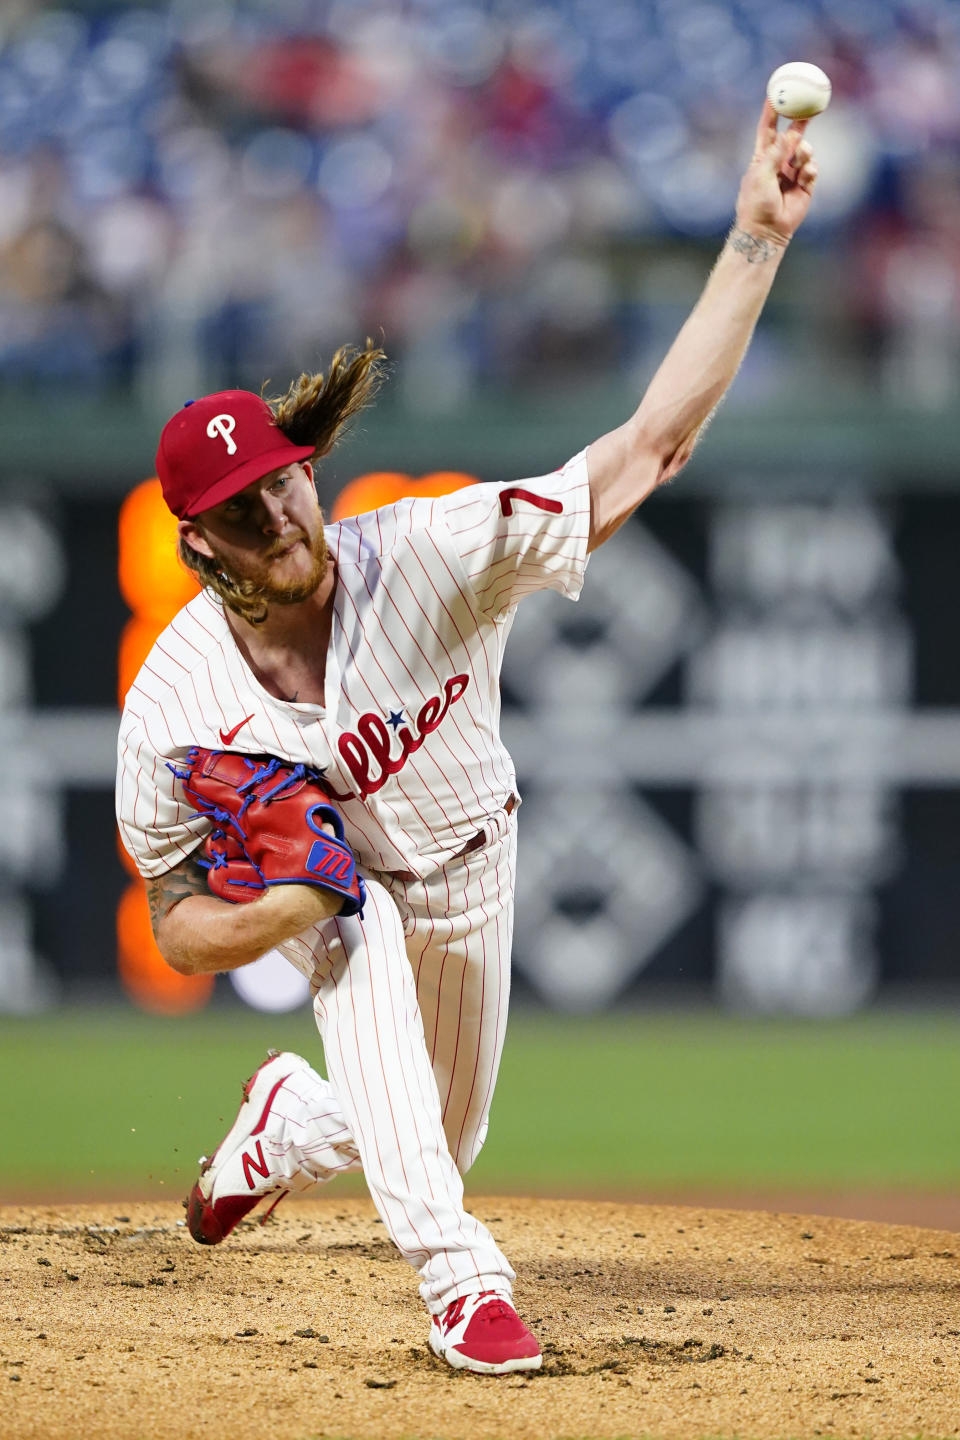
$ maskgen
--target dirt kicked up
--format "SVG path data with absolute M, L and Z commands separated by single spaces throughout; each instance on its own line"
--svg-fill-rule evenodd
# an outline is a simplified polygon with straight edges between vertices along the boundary
M 393 1250 L 368 1201 L 286 1201 L 264 1228 L 247 1222 L 219 1249 L 200 1249 L 189 1239 L 179 1205 L 0 1206 L 0 1428 L 8 1440 L 210 1440 L 305 1440 L 310 1437 L 392 1440 L 540 1440 L 652 1436 L 667 1440 L 738 1436 L 748 1440 L 826 1437 L 879 1440 L 960 1435 L 960 1236 L 940 1231 L 798 1215 L 510 1198 L 472 1202 L 517 1265 L 517 1305 L 544 1345 L 544 1368 L 538 1374 L 491 1379 L 453 1372 L 431 1355 L 415 1276 Z

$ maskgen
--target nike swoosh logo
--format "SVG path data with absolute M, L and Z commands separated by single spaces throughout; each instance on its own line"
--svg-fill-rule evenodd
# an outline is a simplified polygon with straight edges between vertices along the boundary
M 235 726 L 227 732 L 221 729 L 219 732 L 221 741 L 224 745 L 228 745 L 232 744 L 241 728 L 254 718 L 254 714 L 249 715 L 242 720 Z

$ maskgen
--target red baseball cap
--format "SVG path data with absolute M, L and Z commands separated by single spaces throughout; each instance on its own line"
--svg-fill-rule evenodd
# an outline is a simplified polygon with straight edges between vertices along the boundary
M 312 457 L 315 446 L 296 446 L 280 431 L 270 407 L 258 394 L 239 390 L 221 392 L 188 402 L 163 427 L 156 458 L 157 472 L 166 504 L 178 518 L 191 517 L 227 499 L 270 472 Z

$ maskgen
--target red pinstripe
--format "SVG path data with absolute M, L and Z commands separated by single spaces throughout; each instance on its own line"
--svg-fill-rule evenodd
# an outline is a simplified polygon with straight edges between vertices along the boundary
M 172 698 L 176 701 L 184 720 L 185 724 L 189 725 L 189 715 L 181 697 L 177 691 L 173 690 L 171 693 Z M 184 678 L 190 678 L 188 676 Z
M 164 683 L 164 677 L 149 664 L 148 659 L 143 662 L 142 670 L 145 670 L 148 674 L 152 675 L 157 679 Z
M 220 703 L 218 696 L 213 674 L 210 657 L 206 656 L 204 659 L 204 668 L 206 672 L 207 683 L 209 687 L 213 703 L 218 713 L 219 724 L 222 726 L 226 724 L 226 711 Z
M 420 974 L 425 954 L 432 945 L 436 931 L 436 920 L 432 912 L 429 916 L 429 929 L 424 937 L 422 946 L 418 955 L 415 973 L 415 979 L 418 995 L 420 994 Z M 408 942 L 408 954 L 410 949 L 410 942 Z M 412 938 L 416 937 L 416 930 Z
M 435 801 L 440 809 L 444 817 L 451 829 L 455 826 L 440 803 L 439 799 L 434 792 L 430 791 L 426 783 L 425 778 L 420 772 L 416 762 L 412 756 L 407 762 L 407 765 L 414 774 L 424 783 L 424 787 Z M 375 709 L 379 712 L 380 707 L 378 698 L 366 678 L 365 672 L 362 676 L 364 686 L 368 693 Z M 391 685 L 390 679 L 379 660 L 371 644 L 370 648 L 372 660 L 389 686 Z M 354 606 L 361 633 L 366 640 L 366 629 L 363 623 L 362 617 L 351 594 L 349 597 Z M 423 823 L 424 818 L 414 804 L 397 779 L 396 783 L 404 797 L 415 811 Z M 398 659 L 400 659 L 399 655 L 389 638 L 385 636 Z M 425 691 L 417 685 L 420 690 L 420 694 L 422 699 L 428 698 Z M 417 684 L 409 670 L 407 672 L 414 684 Z M 351 650 L 351 657 L 355 662 L 355 657 Z M 355 705 L 355 708 L 359 711 L 360 707 Z M 410 834 L 406 830 L 404 833 Z M 404 669 L 408 668 L 404 665 Z
M 392 1215 L 388 1200 L 396 1201 L 402 1208 L 404 1203 L 387 1184 L 377 1128 L 371 1122 L 365 1126 L 354 1124 L 352 1128 L 357 1138 L 364 1170 L 374 1200 L 398 1247 L 405 1253 L 410 1253 L 410 1246 L 405 1243 Z M 335 1059 L 342 1062 L 340 1075 L 335 1082 L 341 1097 L 345 1088 L 355 1120 L 359 1118 L 359 1111 L 343 1053 L 339 1024 L 332 1029 L 326 1024 L 322 1030 L 328 1067 L 335 1068 L 330 1061 Z M 360 1065 L 360 1049 L 357 1031 L 357 1011 L 352 1012 L 357 1055 L 357 1069 L 367 1103 L 369 1122 L 374 1118 L 364 1073 Z M 429 1254 L 415 1228 L 411 1224 L 410 1229 L 420 1244 L 420 1251 L 413 1253 L 425 1256 Z M 377 1164 L 373 1165 L 372 1156 L 365 1142 L 368 1136 L 372 1138 Z M 348 986 L 352 991 L 352 983 L 349 964 L 345 968 Z
M 507 566 L 517 570 L 517 554 L 513 552 L 493 561 L 486 561 L 473 570 L 465 565 L 466 572 L 471 579 L 476 575 L 492 575 L 502 567 Z M 555 546 L 542 547 L 530 546 L 522 551 L 521 569 L 526 568 L 531 560 L 535 560 L 541 555 L 546 555 L 550 561 L 554 561 L 556 555 Z M 469 554 L 489 553 L 489 546 L 485 545 L 468 552 L 461 552 L 461 559 L 465 561 Z
M 184 673 L 187 667 L 167 650 L 162 644 L 160 638 L 155 642 L 154 649 L 162 654 L 179 673 Z M 165 682 L 169 685 L 171 681 Z
M 136 786 L 133 807 L 134 826 L 136 826 L 137 809 L 141 799 L 141 792 L 139 786 Z M 143 834 L 148 847 L 153 854 L 157 853 L 156 849 L 148 830 L 144 829 Z M 139 768 L 141 766 L 141 757 L 144 741 L 141 741 L 137 749 L 136 761 Z M 156 822 L 156 816 L 159 803 L 159 791 L 157 791 L 155 798 L 154 823 Z
M 457 553 L 465 563 L 470 556 L 481 554 L 489 556 L 507 545 L 514 545 L 514 553 L 501 556 L 499 560 L 488 559 L 481 568 L 485 570 L 490 565 L 514 559 L 519 552 L 524 559 L 539 553 L 556 555 L 556 535 L 544 536 L 541 525 L 531 524 L 529 528 L 513 525 L 503 526 L 492 536 L 488 535 L 482 542 L 467 548 L 458 545 Z M 522 544 L 526 540 L 534 541 L 545 540 L 544 545 Z M 582 512 L 569 511 L 566 518 L 572 518 Z
M 480 1130 L 489 1113 L 505 1036 L 505 1022 L 510 983 L 509 964 L 498 978 L 496 1015 L 493 1031 L 495 1036 L 494 1049 L 488 1068 L 487 1083 L 480 1106 L 476 1132 L 468 1151 L 467 1165 L 472 1164 L 478 1153 Z M 496 864 L 495 877 L 497 888 L 497 955 L 510 955 L 512 940 L 512 880 L 510 860 L 512 842 L 503 851 Z M 506 870 L 508 879 L 505 902 L 504 897 L 503 875 Z M 462 1134 L 458 1151 L 463 1156 L 464 1148 Z M 503 1008 L 503 1021 L 500 1015 Z
M 214 640 L 219 640 L 219 636 L 206 625 L 201 618 L 199 608 L 196 602 L 190 602 L 187 608 L 191 618 L 196 625 Z M 198 598 L 211 606 L 220 621 L 225 624 L 221 603 L 205 591 Z
M 356 832 L 361 838 L 360 844 L 355 846 L 360 852 L 371 857 L 371 862 L 375 868 L 383 869 L 397 863 L 388 859 L 383 852 L 374 834 L 365 827 L 363 821 L 366 815 L 362 806 L 351 806 L 349 812 L 345 812 L 345 823 L 349 823 L 352 832 Z
M 436 667 L 431 664 L 419 641 L 410 629 L 393 596 L 387 590 L 386 597 L 429 671 L 433 674 L 437 689 L 442 689 L 443 681 Z M 480 799 L 467 768 L 446 740 L 442 728 L 436 732 L 438 741 L 444 745 L 450 757 L 461 770 L 479 805 Z M 412 683 L 418 689 L 422 699 L 429 698 L 404 660 L 385 627 L 381 626 L 383 636 Z M 455 712 L 450 717 L 451 722 L 470 752 L 477 758 L 465 737 Z M 366 575 L 362 576 L 369 598 L 373 603 L 373 593 L 367 581 Z M 357 611 L 362 633 L 366 634 L 362 619 Z M 440 638 L 436 628 L 432 627 L 436 636 Z M 380 666 L 386 680 L 386 675 Z M 445 818 L 449 820 L 444 811 Z
M 478 1031 L 475 1043 L 474 1063 L 469 1090 L 463 1104 L 463 1116 L 454 1151 L 459 1157 L 463 1147 L 464 1131 L 472 1105 L 481 1053 L 481 1036 Z M 485 922 L 480 928 L 480 938 L 482 950 L 481 973 L 481 993 L 479 1011 L 481 1029 L 483 1025 L 487 970 L 487 955 L 486 938 L 488 917 L 484 903 L 480 903 Z M 483 889 L 483 878 L 482 873 L 478 881 L 481 894 L 485 897 Z M 455 1073 L 457 1055 L 455 1051 L 453 1071 Z M 451 1088 L 454 1080 L 451 1075 Z M 458 1027 L 458 1045 L 459 1043 L 459 1025 Z
M 170 631 L 184 644 L 194 651 L 197 655 L 202 657 L 202 651 L 189 640 L 182 630 L 178 628 L 176 620 L 185 613 L 181 611 L 169 627 Z
M 431 1198 L 436 1199 L 427 1161 L 429 1155 L 436 1151 L 441 1154 L 446 1148 L 445 1141 L 439 1145 L 437 1134 L 424 1136 L 421 1121 L 430 1111 L 425 1107 L 415 1105 L 410 1094 L 406 1068 L 401 1065 L 400 1069 L 409 1109 L 409 1118 L 418 1137 L 420 1158 L 422 1163 L 424 1178 L 430 1190 Z M 450 1243 L 449 1222 L 444 1227 L 432 1206 L 427 1206 L 420 1196 L 420 1202 L 435 1221 L 438 1243 L 444 1247 Z M 458 1231 L 468 1252 L 469 1248 L 460 1213 L 462 1206 L 462 1191 L 458 1183 L 459 1199 L 454 1211 Z M 398 1053 L 402 1052 L 397 1024 L 397 1010 L 395 1004 L 391 1004 L 388 1012 L 393 1024 Z M 392 978 L 395 972 L 391 967 L 387 972 L 387 984 L 392 993 Z M 451 1277 L 455 1276 L 453 1266 L 448 1263 Z M 378 1052 L 383 1063 L 382 1053 L 379 1049 L 379 1038 L 378 1034 Z M 388 1077 L 384 1071 L 385 1084 Z M 450 1170 L 454 1167 L 451 1161 Z M 422 1048 L 422 1036 L 420 1042 Z
M 476 752 L 466 736 L 455 712 L 453 712 L 451 718 L 453 725 L 465 746 L 476 761 L 482 776 L 484 762 Z M 408 585 L 413 603 L 419 608 L 425 619 L 442 645 L 443 643 L 438 631 L 429 619 L 416 593 L 406 580 L 406 577 L 402 577 Z M 426 663 L 430 664 L 413 632 L 407 624 L 398 606 L 391 595 L 390 599 L 401 621 Z M 450 666 L 456 668 L 456 663 L 453 656 L 445 648 L 445 652 Z M 485 658 L 488 678 L 490 674 L 489 660 L 486 655 L 486 648 L 484 644 L 483 651 Z M 476 683 L 476 675 L 469 657 L 469 652 L 467 652 L 467 662 L 470 667 L 475 683 Z M 490 759 L 491 767 L 495 776 L 497 774 L 495 762 L 496 757 L 491 755 Z M 494 788 L 504 783 L 502 779 L 494 779 Z M 441 683 L 440 676 L 434 668 L 434 672 L 438 685 Z M 471 789 L 473 789 L 475 798 L 479 799 L 476 790 L 470 780 Z M 509 779 L 505 782 L 508 785 L 513 782 Z M 469 774 L 464 766 L 464 768 L 469 780 Z M 476 697 L 469 697 L 468 704 L 470 699 L 474 699 Z M 481 644 L 483 644 L 482 637 L 481 638 Z
M 191 670 L 188 677 L 192 688 L 197 705 L 198 712 L 201 710 L 200 699 L 194 672 Z
M 466 903 L 466 879 L 468 872 L 466 866 L 460 866 L 461 878 L 464 882 L 464 899 L 462 911 L 467 920 L 467 930 L 462 941 L 463 954 L 457 1008 L 457 1020 L 455 1037 L 453 1043 L 453 1056 L 449 1066 L 449 1075 L 446 1095 L 443 1105 L 443 1113 L 445 1128 L 448 1124 L 448 1113 L 456 1074 L 463 1020 L 463 1009 L 464 991 L 467 974 L 470 935 L 473 928 L 469 909 Z M 438 986 L 438 1023 L 441 998 L 441 986 Z M 448 905 L 449 903 L 449 876 L 447 876 Z M 452 1152 L 457 1155 L 457 1147 L 451 1146 Z
M 362 669 L 357 663 L 356 656 L 345 634 L 345 642 L 353 664 L 353 672 L 358 678 L 369 695 L 375 707 L 379 708 L 376 694 L 371 687 Z M 384 797 L 382 791 L 378 793 L 379 803 L 392 812 L 398 829 L 410 842 L 412 848 L 416 849 L 416 842 L 411 832 L 402 825 L 395 807 Z M 410 805 L 419 820 L 429 829 L 425 819 L 407 795 L 397 777 L 393 777 L 393 784 Z M 377 660 L 378 668 L 382 669 Z M 358 711 L 360 706 L 354 706 Z
M 397 1147 L 397 1158 L 406 1189 L 409 1193 L 411 1187 L 406 1172 L 403 1153 L 400 1147 L 400 1140 L 382 1053 L 376 1016 L 376 988 L 373 983 L 372 968 L 370 962 L 369 946 L 364 951 L 370 980 L 369 994 L 372 1002 L 369 1017 L 373 1023 L 381 1069 L 384 1081 L 384 1094 Z M 351 965 L 345 966 L 353 1013 L 357 1066 L 365 1097 L 373 1115 L 367 1082 L 365 1068 L 362 1064 L 362 1055 L 357 1028 L 357 1014 L 352 982 Z M 410 1215 L 405 1201 L 383 1182 L 383 1189 L 403 1210 L 405 1220 L 419 1243 L 422 1252 L 425 1256 L 430 1253 Z M 378 1140 L 376 1144 L 377 1154 L 381 1174 L 386 1174 Z M 432 1211 L 424 1204 L 425 1208 L 433 1221 L 439 1236 L 440 1228 Z M 369 1178 L 370 1173 L 365 1162 L 364 1169 Z M 360 929 L 364 931 L 364 941 L 367 937 L 362 923 Z M 430 1190 L 431 1197 L 435 1199 L 431 1185 Z M 342 927 L 338 927 L 342 939 Z M 394 1081 L 398 1078 L 393 1076 Z
M 373 887 L 374 908 L 360 926 L 333 922 L 325 932 L 347 948 L 347 963 L 318 966 L 316 1009 L 323 1033 L 334 1089 L 314 1097 L 325 1120 L 321 1134 L 299 1142 L 304 1155 L 316 1149 L 318 1166 L 329 1170 L 331 1157 L 322 1152 L 333 1134 L 356 1128 L 350 1119 L 383 1104 L 383 1125 L 368 1146 L 358 1144 L 367 1178 L 384 1219 L 407 1255 L 412 1247 L 404 1241 L 405 1227 L 432 1274 L 432 1297 L 441 1297 L 455 1287 L 489 1274 L 493 1263 L 502 1280 L 505 1265 L 482 1226 L 462 1212 L 462 1186 L 443 1139 L 435 1082 L 428 1093 L 425 1080 L 430 1076 L 407 957 L 401 941 L 397 909 L 379 887 Z M 400 1143 L 406 1130 L 408 1154 L 421 1158 L 424 1186 L 413 1186 Z M 413 1194 L 420 1212 L 431 1220 L 437 1239 L 430 1245 L 411 1211 Z M 346 1100 L 345 1119 L 332 1113 L 327 1097 L 334 1091 Z M 406 1194 L 400 1194 L 387 1178 L 392 1165 L 398 1165 Z M 356 963 L 361 960 L 365 982 L 360 992 L 355 985 Z M 372 1042 L 379 1061 L 372 1073 L 369 1064 Z M 385 905 L 393 917 L 386 931 L 382 925 Z M 376 1073 L 380 1077 L 375 1098 L 370 1083 Z M 389 962 L 391 932 L 398 948 Z M 405 1101 L 402 1118 L 395 1104 L 400 1095 Z M 397 1019 L 405 1011 L 409 1020 L 402 1030 Z M 388 1024 L 385 1031 L 379 1014 L 382 1006 Z M 357 1109 L 358 1094 L 363 1093 L 365 1105 Z M 416 1146 L 410 1146 L 410 1130 L 416 1137 Z M 382 1140 L 393 1137 L 385 1152 Z M 445 1280 L 436 1274 L 441 1262 Z
M 237 704 L 242 711 L 246 701 L 241 698 L 233 673 L 233 665 L 231 661 L 239 667 L 244 679 L 249 683 L 253 678 L 235 646 L 224 667 L 225 675 Z M 265 722 L 274 736 L 277 753 L 285 754 L 282 739 L 273 718 L 273 708 L 269 701 L 264 702 L 255 690 L 254 698 L 260 701 L 258 705 L 254 725 L 254 734 L 259 728 L 261 721 Z M 224 725 L 226 722 L 226 712 L 222 711 Z M 268 751 L 275 747 L 265 746 Z M 211 687 L 214 679 L 211 673 Z
M 418 881 L 397 888 L 402 911 L 413 913 L 416 925 L 406 944 L 415 973 L 424 1029 L 437 1077 L 446 1093 L 454 1077 L 445 1122 L 450 1147 L 461 1168 L 468 1167 L 477 1153 L 478 1139 L 488 1113 L 503 1041 L 508 996 L 514 850 L 511 833 L 491 848 L 489 860 L 481 853 L 445 867 L 426 883 Z M 458 954 L 467 949 L 468 973 L 479 979 L 482 1004 L 469 1007 L 471 1028 L 466 1043 L 474 1049 L 475 1061 L 469 1087 L 451 1059 L 451 1042 L 460 1024 L 460 1050 L 467 1030 L 458 992 L 444 987 L 448 953 L 454 944 Z M 458 877 L 466 890 L 454 906 L 450 885 Z M 492 871 L 495 884 L 495 899 L 488 894 L 483 876 Z M 437 929 L 437 918 L 442 915 L 448 923 L 440 934 Z
M 374 1002 L 370 1010 L 381 1075 L 384 1081 L 383 1092 L 396 1146 L 396 1156 L 406 1191 L 410 1190 L 410 1182 L 407 1174 L 404 1153 L 401 1146 L 391 1089 L 388 1083 L 380 1038 L 369 946 L 363 952 L 366 961 L 368 974 L 370 978 L 370 992 Z M 356 999 L 353 984 L 354 965 L 349 963 L 346 968 L 347 981 L 354 1019 L 354 1036 L 357 1041 L 357 1058 L 361 1055 L 357 1025 Z M 360 1073 L 365 1097 L 372 1112 L 369 1089 L 366 1076 L 368 1067 L 362 1067 Z M 407 1219 L 422 1246 L 423 1242 L 408 1214 Z M 434 1195 L 428 1182 L 429 1194 Z M 383 1160 L 378 1148 L 378 1159 Z
M 440 1120 L 439 1111 L 439 1098 L 434 1085 L 429 1098 L 429 1103 L 418 1106 L 413 1102 L 407 1082 L 407 1068 L 403 1066 L 399 1070 L 403 1080 L 403 1089 L 409 1105 L 409 1117 L 417 1133 L 420 1145 L 419 1154 L 422 1159 L 425 1178 L 430 1188 L 430 1198 L 437 1199 L 427 1169 L 426 1161 L 427 1155 L 438 1153 L 442 1167 L 448 1169 L 448 1182 L 457 1174 L 447 1154 L 445 1158 L 449 1165 L 443 1166 L 443 1157 L 446 1151 L 446 1144 L 439 1135 L 423 1136 L 422 1129 L 422 1120 L 426 1120 L 431 1112 L 435 1112 L 436 1119 Z M 456 1221 L 456 1229 L 461 1237 L 466 1253 L 473 1253 L 468 1243 L 463 1225 L 462 1204 L 462 1188 L 459 1184 L 459 1176 L 456 1176 L 456 1189 L 459 1198 L 452 1216 Z M 441 1224 L 435 1213 L 435 1208 L 425 1205 L 426 1209 L 435 1221 L 439 1241 L 449 1243 L 449 1219 L 445 1226 Z M 396 1026 L 397 1004 L 394 1000 L 389 1009 L 390 1018 L 393 1022 L 394 1039 L 400 1049 L 400 1037 Z M 422 1056 L 425 1045 L 423 1045 L 423 1031 L 420 1029 L 416 1050 Z M 387 973 L 387 985 L 393 986 L 393 979 L 397 972 L 395 968 L 388 968 Z M 400 975 L 407 975 L 403 968 L 408 964 L 405 952 L 403 958 L 400 962 Z M 416 1066 L 414 1072 L 426 1077 L 426 1067 Z M 427 1099 L 426 1087 L 423 1087 L 421 1096 L 422 1102 Z M 450 1273 L 455 1273 L 450 1265 Z M 392 1079 L 396 1084 L 396 1075 Z M 379 1054 L 382 1055 L 379 1044 Z M 376 1022 L 376 1013 L 373 1020 Z
M 417 556 L 424 574 L 457 635 L 458 639 L 466 654 L 470 653 L 467 643 L 449 608 L 438 591 L 421 558 Z M 438 546 L 435 537 L 428 533 L 426 539 L 432 544 L 441 563 L 449 575 L 459 595 L 463 598 L 463 590 L 457 578 L 451 570 Z M 487 671 L 488 690 L 493 684 L 495 680 L 490 671 L 489 660 L 485 647 L 481 647 Z M 475 684 L 480 685 L 471 664 L 471 671 L 474 676 Z
M 477 703 L 480 695 L 496 693 L 496 689 L 490 666 L 489 658 L 485 645 L 480 646 L 487 674 L 487 685 L 485 689 L 480 686 L 471 652 L 449 610 L 441 599 L 441 606 L 446 612 L 459 639 L 474 688 L 466 693 L 467 702 L 473 714 L 473 705 Z M 430 620 L 408 578 L 404 576 L 413 601 L 437 636 L 450 666 L 456 668 L 454 659 Z M 414 555 L 427 581 L 437 598 L 441 598 L 419 554 Z M 490 745 L 485 730 L 478 726 L 478 735 L 483 736 L 489 751 Z M 490 757 L 492 767 L 497 773 L 497 757 L 491 749 Z M 481 763 L 472 746 L 466 742 L 479 767 Z M 458 593 L 463 594 L 462 590 L 458 585 Z M 435 546 L 432 537 L 428 537 Z
M 445 867 L 442 875 L 446 888 L 447 905 L 444 913 L 448 920 L 450 932 L 445 942 L 435 989 L 435 1003 L 432 1008 L 433 1038 L 431 1049 L 431 1065 L 436 1068 L 436 1055 L 440 1032 L 440 1010 L 444 973 L 455 931 L 455 925 L 450 893 L 449 877 Z
M 349 823 L 351 830 L 360 835 L 362 843 L 357 847 L 361 852 L 372 857 L 370 862 L 374 868 L 385 870 L 397 866 L 397 860 L 387 855 L 384 848 L 373 833 L 364 827 L 363 821 L 367 813 L 361 805 L 352 806 L 345 816 L 345 823 Z
M 490 608 L 492 613 L 501 613 L 515 605 L 524 595 L 538 592 L 543 589 L 541 584 L 525 586 L 509 585 L 497 592 L 495 597 L 490 602 Z M 505 600 L 501 599 L 502 594 L 506 596 Z

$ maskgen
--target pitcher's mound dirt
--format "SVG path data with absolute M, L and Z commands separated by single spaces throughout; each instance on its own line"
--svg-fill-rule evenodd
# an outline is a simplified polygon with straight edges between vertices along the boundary
M 442 1440 L 549 1440 L 553 1437 L 748 1437 L 753 1440 L 824 1436 L 877 1440 L 960 1436 L 960 1236 L 938 1231 L 795 1215 L 510 1198 L 472 1201 L 518 1268 L 517 1303 L 545 1350 L 540 1374 L 489 1379 L 451 1371 L 431 1356 L 415 1276 L 392 1248 L 368 1201 L 286 1201 L 264 1228 L 246 1223 L 221 1248 L 202 1249 L 189 1240 L 179 1205 L 0 1207 L 0 1429 L 8 1440 L 304 1440 L 312 1437 Z

